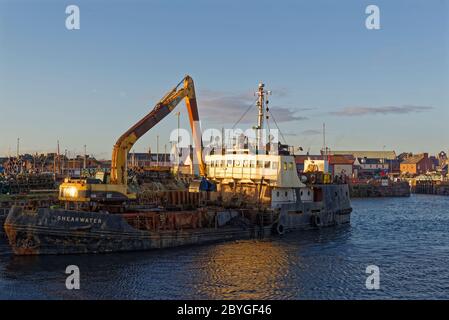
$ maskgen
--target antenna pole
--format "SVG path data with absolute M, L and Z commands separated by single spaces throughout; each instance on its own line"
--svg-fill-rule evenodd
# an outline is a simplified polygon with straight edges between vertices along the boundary
M 326 155 L 326 144 L 325 129 L 325 123 L 323 123 L 323 155 Z
M 83 169 L 86 169 L 87 163 L 86 165 L 87 159 L 87 154 L 86 147 L 87 147 L 85 143 L 84 145 L 84 158 L 83 165 Z
M 257 94 L 258 96 L 258 100 L 257 104 L 258 110 L 258 122 L 256 130 L 257 130 L 256 139 L 256 154 L 258 154 L 259 150 L 263 149 L 265 140 L 266 137 L 263 135 L 264 125 L 264 118 L 265 104 L 269 102 L 265 100 L 265 95 L 266 95 L 272 94 L 270 93 L 272 92 L 264 90 L 265 85 L 263 83 L 259 83 L 259 86 Z M 267 107 L 267 112 L 268 110 L 268 105 Z

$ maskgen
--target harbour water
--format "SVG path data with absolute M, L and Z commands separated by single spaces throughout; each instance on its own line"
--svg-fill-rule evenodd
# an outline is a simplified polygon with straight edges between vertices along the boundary
M 384 198 L 354 199 L 351 225 L 289 234 L 281 238 L 261 241 L 243 241 L 157 251 L 96 255 L 16 257 L 10 253 L 4 234 L 0 234 L 0 299 L 393 299 L 449 299 L 449 197 L 432 195 L 413 195 L 409 198 Z M 80 290 L 67 290 L 65 286 L 66 275 L 65 270 L 68 265 L 78 265 L 81 275 Z M 370 264 L 380 267 L 380 290 L 368 290 L 365 285 L 367 276 L 366 269 Z

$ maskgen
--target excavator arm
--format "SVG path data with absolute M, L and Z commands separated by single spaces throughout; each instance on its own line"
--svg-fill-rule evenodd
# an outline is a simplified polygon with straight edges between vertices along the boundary
M 202 176 L 201 183 L 194 181 L 193 185 L 197 184 L 200 190 L 214 190 L 215 186 L 206 179 L 206 168 L 202 156 L 201 132 L 199 126 L 199 117 L 193 81 L 191 77 L 187 76 L 160 100 L 151 112 L 139 121 L 119 138 L 113 148 L 112 157 L 110 183 L 90 183 L 88 179 L 78 179 L 66 178 L 59 188 L 59 199 L 67 202 L 98 202 L 119 203 L 131 199 L 136 199 L 136 194 L 128 191 L 128 183 L 127 170 L 126 166 L 128 153 L 139 138 L 147 132 L 163 119 L 185 98 L 186 105 L 189 115 L 189 119 L 192 130 L 199 166 L 200 175 Z M 191 187 L 196 190 L 197 188 Z
M 139 138 L 152 128 L 164 118 L 184 99 L 185 99 L 196 150 L 199 163 L 199 171 L 201 176 L 205 178 L 206 170 L 202 155 L 202 149 L 201 132 L 199 126 L 199 117 L 193 79 L 187 75 L 182 81 L 162 98 L 157 104 L 152 111 L 143 118 L 121 136 L 114 145 L 112 154 L 111 173 L 110 184 L 127 185 L 127 174 L 126 165 L 128 153 Z

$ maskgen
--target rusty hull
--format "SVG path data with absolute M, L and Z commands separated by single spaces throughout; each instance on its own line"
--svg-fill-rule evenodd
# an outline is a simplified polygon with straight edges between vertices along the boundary
M 6 220 L 4 227 L 14 254 L 19 255 L 62 254 L 97 253 L 158 249 L 197 244 L 238 239 L 251 238 L 255 236 L 256 229 L 244 225 L 236 226 L 229 225 L 221 228 L 199 227 L 198 220 L 196 228 L 187 228 L 140 230 L 131 226 L 123 216 L 116 214 L 63 210 L 39 209 L 33 212 L 27 212 L 21 207 L 12 207 Z
M 351 209 L 348 185 L 317 185 L 313 187 L 322 189 L 321 201 L 298 202 L 284 205 L 277 211 L 262 211 L 246 209 L 227 209 L 210 207 L 187 211 L 147 211 L 117 214 L 70 210 L 41 208 L 33 211 L 17 206 L 11 208 L 6 219 L 4 227 L 14 254 L 19 255 L 98 253 L 159 249 L 224 241 L 269 237 L 276 234 L 298 230 L 336 226 L 350 223 Z M 296 190 L 296 199 L 300 199 L 299 190 Z

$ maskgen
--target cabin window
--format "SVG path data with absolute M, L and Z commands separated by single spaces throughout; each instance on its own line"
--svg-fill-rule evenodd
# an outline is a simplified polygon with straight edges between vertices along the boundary
M 279 164 L 275 161 L 273 161 L 272 164 L 272 169 L 277 169 L 278 165 Z
M 251 168 L 255 168 L 255 161 L 253 160 L 251 160 L 250 163 Z
M 270 161 L 265 161 L 264 166 L 264 168 L 269 169 L 271 165 Z
M 243 160 L 243 166 L 245 167 L 249 167 L 249 161 L 247 160 Z

